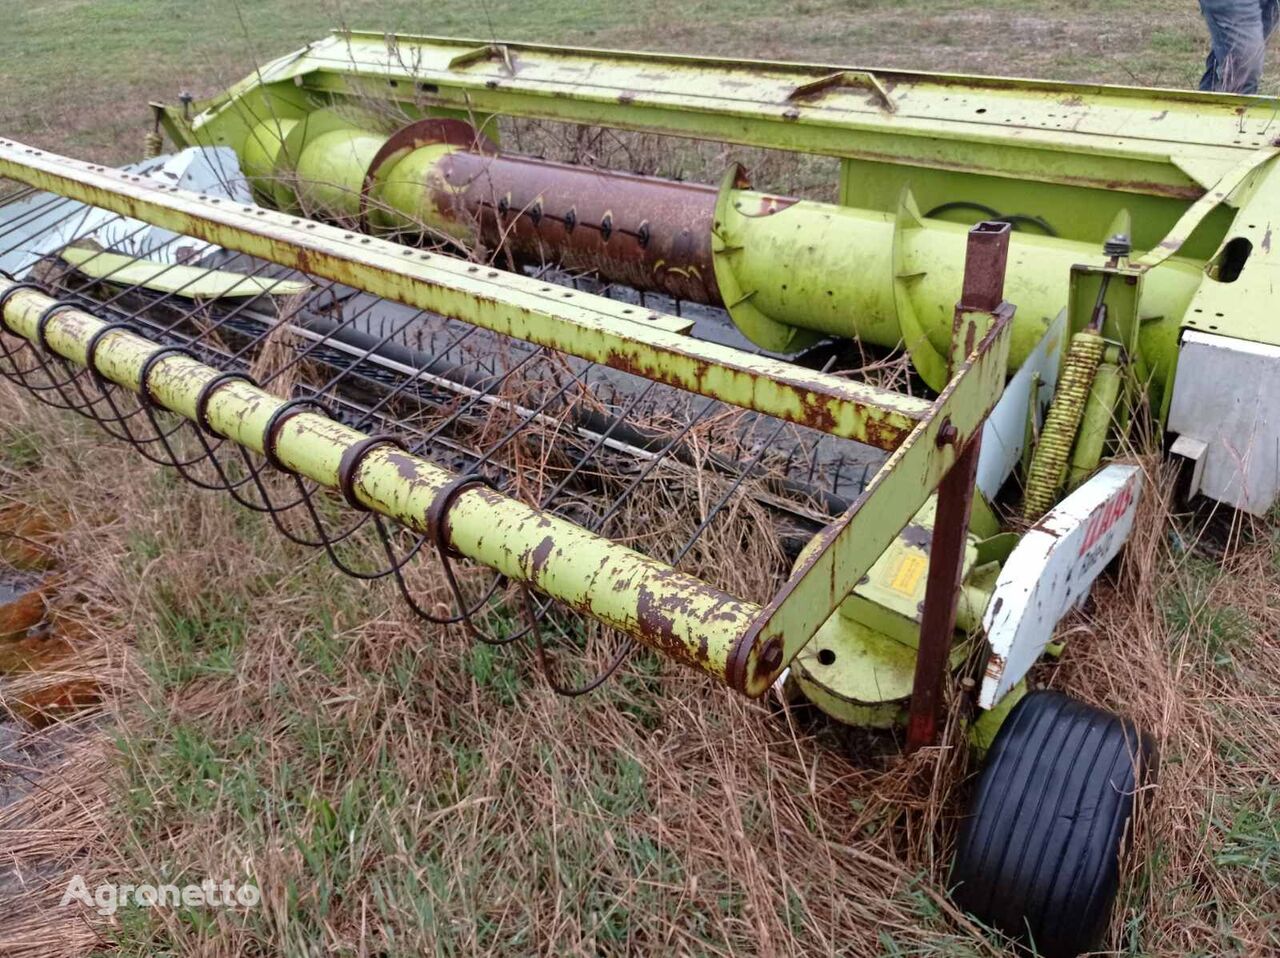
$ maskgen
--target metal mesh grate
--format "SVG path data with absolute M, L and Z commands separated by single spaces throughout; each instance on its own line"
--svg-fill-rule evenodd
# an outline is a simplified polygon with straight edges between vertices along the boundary
M 749 519 L 740 535 L 773 536 L 777 542 L 768 588 L 781 582 L 799 547 L 857 496 L 880 457 L 874 450 L 499 335 L 173 234 L 156 236 L 147 225 L 118 216 L 85 221 L 84 206 L 61 197 L 20 189 L 0 204 L 0 263 L 22 251 L 35 229 L 88 251 L 74 267 L 53 252 L 39 257 L 22 278 L 50 296 L 240 377 L 300 406 L 321 407 L 347 425 L 374 435 L 392 435 L 410 451 L 708 580 L 724 580 L 725 523 Z M 497 628 L 508 641 L 544 629 L 580 646 L 583 629 L 543 598 L 521 600 L 485 567 L 454 569 L 446 551 L 374 514 L 352 511 L 336 496 L 30 342 L 0 335 L 0 371 L 44 402 L 85 414 L 152 461 L 175 469 L 197 487 L 225 491 L 246 508 L 266 514 L 292 542 L 321 550 L 342 571 L 364 580 L 392 578 L 414 611 L 432 622 L 463 622 L 481 639 Z M 231 299 L 194 298 L 197 278 L 158 292 L 158 278 L 198 265 L 202 277 L 229 270 L 263 283 L 263 291 Z M 139 286 L 113 270 L 86 272 L 95 261 L 115 252 L 168 265 Z M 413 568 L 426 563 L 428 580 L 443 573 L 453 586 L 455 609 L 450 614 L 421 598 Z M 635 296 L 545 269 L 546 281 L 588 286 L 604 295 Z M 274 294 L 300 280 L 307 291 L 283 297 Z M 728 323 L 703 306 L 702 324 Z M 516 613 L 528 617 L 522 629 L 508 627 Z

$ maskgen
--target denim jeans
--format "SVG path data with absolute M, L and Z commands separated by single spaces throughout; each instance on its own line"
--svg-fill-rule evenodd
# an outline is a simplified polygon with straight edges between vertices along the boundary
M 1280 9 L 1280 0 L 1200 0 L 1200 8 L 1209 28 L 1211 47 L 1206 62 L 1206 68 L 1199 89 L 1247 94 L 1256 93 L 1262 73 L 1266 42 L 1276 25 Z

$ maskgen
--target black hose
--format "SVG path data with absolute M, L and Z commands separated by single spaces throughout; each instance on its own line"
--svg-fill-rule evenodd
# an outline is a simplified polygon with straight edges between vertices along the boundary
M 936 216 L 949 211 L 965 209 L 981 212 L 988 220 L 1007 223 L 1016 229 L 1019 224 L 1029 224 L 1035 226 L 1045 234 L 1052 237 L 1058 236 L 1057 231 L 1042 217 L 1026 214 L 1003 214 L 994 208 L 982 203 L 967 201 L 953 201 L 938 205 L 923 214 L 927 218 Z

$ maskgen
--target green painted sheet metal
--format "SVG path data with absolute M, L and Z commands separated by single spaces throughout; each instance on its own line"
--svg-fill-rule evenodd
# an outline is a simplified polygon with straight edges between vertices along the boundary
M 736 190 L 717 221 L 717 241 L 732 253 L 721 254 L 726 264 L 717 263 L 717 277 L 733 271 L 740 294 L 754 312 L 783 325 L 796 322 L 805 328 L 890 347 L 906 339 L 917 368 L 935 390 L 946 381 L 945 358 L 951 334 L 955 293 L 962 283 L 967 226 L 917 216 L 913 204 L 896 215 L 806 201 L 771 206 L 766 195 Z M 1073 265 L 1106 262 L 1100 244 L 1089 244 L 1018 231 L 1011 236 L 1005 289 L 1007 298 L 1019 307 L 1012 332 L 1010 368 L 1018 367 L 1068 302 Z M 1172 373 L 1180 322 L 1204 276 L 1199 265 L 1174 256 L 1163 261 L 1145 277 L 1141 310 L 1142 353 L 1151 358 L 1151 375 L 1160 384 Z M 912 345 L 913 328 L 929 341 Z M 937 358 L 933 367 L 921 361 L 931 355 Z
M 921 216 L 909 190 L 903 190 L 896 214 L 797 200 L 749 190 L 744 171 L 734 164 L 725 174 L 715 206 L 711 242 L 716 288 L 735 323 L 754 343 L 774 352 L 793 352 L 828 334 L 890 348 L 905 341 L 921 378 L 937 391 L 947 380 L 945 355 L 951 333 L 953 299 L 962 279 L 967 226 Z M 256 154 L 243 159 L 257 189 L 277 206 L 347 223 L 359 221 L 362 196 L 377 214 L 370 225 L 382 232 L 404 230 L 414 224 L 465 243 L 473 240 L 474 222 L 440 208 L 439 193 L 449 190 L 440 165 L 456 148 L 439 142 L 404 149 L 381 165 L 377 178 L 365 183 L 370 160 L 388 138 L 368 115 L 321 109 L 294 124 L 284 153 L 265 169 Z M 1019 307 L 1012 335 L 1010 366 L 1018 367 L 1066 303 L 1073 267 L 1107 260 L 1100 244 L 1018 231 L 1013 235 L 1005 292 Z M 1143 293 L 1143 355 L 1152 360 L 1139 371 L 1159 387 L 1172 372 L 1180 320 L 1202 276 L 1200 264 L 1172 255 L 1176 248 L 1156 247 Z M 1204 209 L 1224 199 L 1246 174 L 1233 171 L 1220 194 L 1208 194 L 1194 206 Z M 526 165 L 534 196 L 539 173 L 536 159 Z M 675 184 L 653 178 L 652 189 L 659 192 Z M 271 129 L 255 131 L 251 143 L 270 138 Z
M 916 662 L 916 650 L 863 624 L 834 614 L 822 627 L 811 642 L 791 663 L 792 675 L 803 696 L 838 721 L 859 727 L 890 728 L 902 723 L 906 716 L 906 703 L 911 694 Z
M 609 299 L 542 283 L 536 279 L 409 248 L 256 207 L 242 207 L 213 198 L 197 196 L 148 179 L 0 140 L 0 175 L 287 266 L 363 289 L 383 297 L 441 314 L 736 405 L 887 449 L 895 448 L 931 410 L 926 401 L 723 346 L 691 339 L 670 330 L 669 321 L 686 326 L 685 321 Z
M 673 568 L 487 488 L 474 486 L 459 494 L 448 512 L 447 537 L 454 549 L 648 644 L 669 657 L 723 679 L 728 654 L 758 613 L 760 607 L 733 597 Z M 373 448 L 355 471 L 353 489 L 358 502 L 419 532 L 429 533 L 427 518 L 433 500 L 457 477 L 425 460 L 390 446 Z M 278 432 L 274 453 L 289 469 L 330 489 L 337 489 L 341 457 L 366 435 L 319 414 L 301 413 L 288 418 Z M 238 380 L 217 388 L 207 405 L 208 421 L 217 433 L 255 452 L 262 452 L 265 426 L 284 400 Z M 219 371 L 180 354 L 156 360 L 147 383 L 150 396 L 161 405 L 193 421 L 199 391 Z M 138 393 L 143 365 L 159 346 L 129 331 L 104 333 L 95 355 L 95 368 L 109 380 Z M 82 366 L 88 344 L 105 323 L 80 310 L 66 309 L 52 313 L 45 327 L 46 341 L 56 353 Z M 40 316 L 55 300 L 32 290 L 19 289 L 6 300 L 3 319 L 12 331 L 35 343 Z M 0 293 L 15 284 L 0 277 Z
M 280 297 L 304 294 L 312 287 L 303 281 L 251 277 L 235 272 L 151 261 L 89 248 L 71 246 L 63 249 L 58 256 L 85 274 L 98 279 L 107 279 L 118 285 L 137 286 L 194 299 L 246 298 L 266 294 Z
M 1272 138 L 1274 103 L 1268 98 L 865 69 L 843 65 L 800 64 L 596 50 L 447 38 L 340 32 L 274 62 L 223 96 L 199 105 L 189 129 L 191 138 L 234 145 L 243 120 L 222 121 L 261 85 L 326 96 L 390 99 L 414 108 L 537 117 L 667 133 L 829 155 L 1194 200 L 1248 153 Z
M 1216 255 L 1206 267 L 1207 280 L 1199 285 L 1185 315 L 1184 324 L 1199 331 L 1219 333 L 1253 342 L 1280 346 L 1280 323 L 1277 319 L 1276 290 L 1280 288 L 1280 162 L 1272 160 L 1254 170 L 1238 189 L 1239 212 Z M 1225 268 L 1230 250 L 1238 250 L 1239 260 L 1230 270 Z
M 1012 309 L 1004 309 L 999 321 L 957 370 L 935 402 L 931 414 L 887 460 L 849 511 L 821 532 L 815 544 L 730 656 L 728 683 L 752 696 L 763 694 L 785 666 L 813 636 L 917 512 L 955 461 L 956 453 L 980 428 L 1004 389 L 1011 338 Z M 781 652 L 771 660 L 764 652 L 773 639 L 781 643 Z M 944 428 L 955 430 L 955 441 L 947 444 L 939 439 Z

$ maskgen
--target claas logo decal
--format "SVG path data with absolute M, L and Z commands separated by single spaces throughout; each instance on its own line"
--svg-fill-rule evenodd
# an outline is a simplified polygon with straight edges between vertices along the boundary
M 1100 540 L 1128 510 L 1134 501 L 1134 482 L 1130 480 L 1109 500 L 1097 509 L 1089 519 L 1087 531 L 1078 554 L 1081 557 L 1097 544 Z

